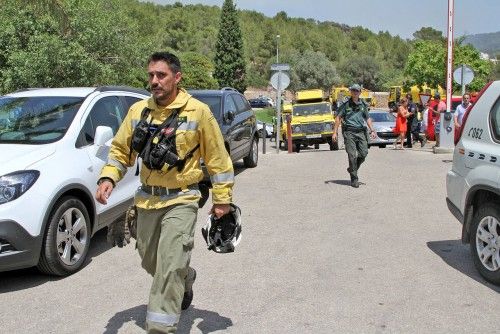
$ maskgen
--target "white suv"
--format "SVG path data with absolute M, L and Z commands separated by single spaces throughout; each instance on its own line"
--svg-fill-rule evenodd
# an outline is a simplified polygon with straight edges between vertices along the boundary
M 447 175 L 447 200 L 448 208 L 463 225 L 462 230 L 462 242 L 470 244 L 471 252 L 475 266 L 485 279 L 495 284 L 500 284 L 500 81 L 495 81 L 484 87 L 477 102 L 467 111 L 458 141 L 455 148 L 452 168 Z
M 114 191 L 106 206 L 99 205 L 93 198 L 99 173 L 106 161 L 111 140 L 132 104 L 149 96 L 148 91 L 123 87 L 100 87 L 96 88 L 76 88 L 30 89 L 0 96 L 0 271 L 29 267 L 37 265 L 42 272 L 58 275 L 67 275 L 79 270 L 84 263 L 89 247 L 91 237 L 95 232 L 122 217 L 128 205 L 132 202 L 134 193 L 140 181 L 131 170 Z

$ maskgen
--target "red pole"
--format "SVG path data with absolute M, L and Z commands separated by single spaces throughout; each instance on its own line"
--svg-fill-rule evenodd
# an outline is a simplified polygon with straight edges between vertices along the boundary
M 287 139 L 288 149 L 288 153 L 292 153 L 293 152 L 292 141 L 292 136 L 291 119 L 291 115 L 288 114 L 286 117 L 287 125 Z

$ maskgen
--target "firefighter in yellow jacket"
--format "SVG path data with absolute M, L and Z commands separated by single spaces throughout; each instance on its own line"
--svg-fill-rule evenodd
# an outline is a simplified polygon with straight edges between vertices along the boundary
M 128 167 L 134 166 L 137 156 L 142 158 L 140 173 L 141 186 L 134 195 L 137 208 L 137 247 L 145 270 L 153 276 L 146 318 L 146 330 L 150 333 L 175 333 L 181 310 L 188 308 L 193 297 L 192 286 L 197 273 L 189 265 L 194 239 L 194 229 L 197 218 L 198 204 L 201 195 L 197 184 L 204 176 L 199 162 L 202 157 L 211 178 L 213 206 L 211 212 L 219 217 L 229 213 L 233 187 L 234 173 L 232 163 L 224 145 L 218 124 L 207 106 L 189 95 L 184 89 L 176 87 L 181 79 L 180 60 L 171 53 L 157 52 L 148 59 L 148 74 L 152 97 L 134 104 L 131 108 L 113 140 L 107 163 L 101 173 L 95 198 L 104 205 L 117 182 L 123 177 Z

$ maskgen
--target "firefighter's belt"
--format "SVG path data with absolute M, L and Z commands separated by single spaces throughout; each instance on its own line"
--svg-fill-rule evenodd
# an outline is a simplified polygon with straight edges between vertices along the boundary
M 175 188 L 171 189 L 159 186 L 153 186 L 142 184 L 141 186 L 141 190 L 151 195 L 156 196 L 161 196 L 172 195 L 180 193 L 187 190 L 198 190 L 198 184 L 194 184 L 181 189 L 182 188 Z

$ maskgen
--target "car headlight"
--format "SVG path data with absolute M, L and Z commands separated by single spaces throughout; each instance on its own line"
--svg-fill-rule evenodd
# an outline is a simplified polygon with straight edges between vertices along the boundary
M 300 133 L 301 131 L 301 130 L 300 126 L 297 126 L 293 127 L 293 132 L 296 133 Z
M 39 178 L 40 172 L 36 170 L 26 170 L 24 171 L 19 171 L 5 175 L 0 177 L 0 204 L 6 203 L 16 199 L 26 192 L 35 182 Z
M 332 129 L 332 124 L 330 123 L 324 123 L 325 132 L 326 131 L 331 131 Z

